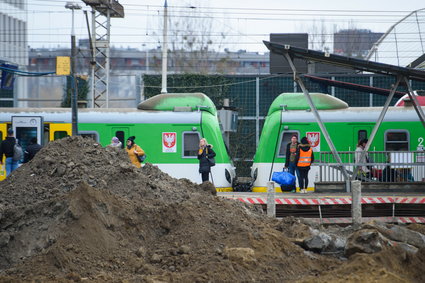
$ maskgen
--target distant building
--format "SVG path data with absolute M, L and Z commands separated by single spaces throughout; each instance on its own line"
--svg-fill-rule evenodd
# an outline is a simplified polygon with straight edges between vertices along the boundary
M 110 88 L 109 93 L 110 107 L 134 107 L 140 98 L 141 90 L 141 75 L 146 74 L 157 74 L 161 73 L 162 53 L 161 48 L 155 49 L 141 50 L 134 48 L 120 48 L 110 47 Z M 168 74 L 185 73 L 196 73 L 236 75 L 268 74 L 269 66 L 269 55 L 241 50 L 234 52 L 226 50 L 223 52 L 213 52 L 209 51 L 203 54 L 191 54 L 187 52 L 168 52 Z M 65 84 L 65 78 L 54 76 L 45 77 L 27 78 L 28 84 L 28 98 L 21 101 L 20 106 L 37 107 L 58 107 L 64 94 Z M 70 56 L 70 48 L 57 48 L 53 49 L 43 48 L 35 48 L 29 50 L 28 66 L 29 70 L 36 72 L 55 71 L 56 56 Z M 76 67 L 77 74 L 90 75 L 91 57 L 88 39 L 79 40 Z
M 0 26 L 1 30 L 0 35 L 0 66 L 5 68 L 25 70 L 28 60 L 28 52 L 27 47 L 28 43 L 27 36 L 27 22 L 26 18 L 27 6 L 27 0 L 16 0 L 14 1 L 0 1 Z M 1 82 L 0 87 L 0 107 L 13 107 L 16 103 L 17 97 L 22 97 L 25 93 L 25 80 L 17 79 L 11 72 L 0 71 L 1 75 L 0 78 Z
M 358 58 L 364 58 L 372 47 L 374 43 L 378 41 L 383 35 L 383 33 L 379 33 L 371 32 L 371 30 L 365 29 L 343 29 L 334 34 L 334 53 L 340 55 Z
M 345 74 L 354 72 L 354 70 L 340 67 L 332 65 L 319 63 L 315 62 L 309 62 L 306 60 L 295 58 L 294 57 L 293 62 L 298 73 L 321 74 Z M 274 33 L 270 35 L 270 41 L 272 42 L 299 48 L 308 49 L 309 43 L 309 34 L 305 33 Z M 280 54 L 270 53 L 270 74 L 292 74 L 292 69 L 286 59 Z

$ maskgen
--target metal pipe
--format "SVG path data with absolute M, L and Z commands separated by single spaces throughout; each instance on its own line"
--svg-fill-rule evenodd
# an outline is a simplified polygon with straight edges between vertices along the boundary
M 402 79 L 402 77 L 398 76 L 397 80 L 394 86 L 393 86 L 387 99 L 376 123 L 374 127 L 363 151 L 361 152 L 359 160 L 356 160 L 356 163 L 359 163 L 361 159 L 362 160 L 363 160 L 371 144 L 374 139 L 377 132 L 383 120 L 388 109 L 392 99 L 398 86 Z M 357 178 L 358 172 L 358 166 L 355 166 L 353 174 L 353 179 Z
M 425 129 L 425 116 L 416 97 L 410 84 L 406 77 L 404 77 L 404 81 L 406 82 L 408 89 L 408 95 L 412 101 L 413 102 L 413 106 L 419 117 Z
M 167 9 L 168 5 L 167 4 L 167 0 L 165 0 L 164 5 L 164 19 L 163 26 L 164 24 L 163 32 L 163 36 L 162 57 L 162 86 L 161 93 L 167 93 L 167 53 L 168 49 L 167 34 L 168 33 L 167 28 L 167 23 L 168 13 Z
M 298 76 L 296 68 L 292 60 L 289 55 L 285 52 L 285 56 L 294 74 L 294 79 L 300 86 L 309 104 L 312 111 L 327 142 L 330 147 L 333 154 L 337 162 L 341 168 L 346 179 L 349 179 L 349 176 L 347 172 L 345 167 L 343 165 L 340 157 L 327 131 L 326 127 L 325 127 L 311 98 L 308 91 L 303 82 L 301 78 Z

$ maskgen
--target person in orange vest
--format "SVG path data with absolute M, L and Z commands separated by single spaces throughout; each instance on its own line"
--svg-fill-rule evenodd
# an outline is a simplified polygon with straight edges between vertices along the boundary
M 311 167 L 310 168 L 311 165 L 314 161 L 314 156 L 313 151 L 306 137 L 303 137 L 300 144 L 299 144 L 296 156 L 296 161 L 297 167 L 299 171 L 300 176 L 299 181 L 300 189 L 300 193 L 307 193 L 308 181 L 308 173 Z

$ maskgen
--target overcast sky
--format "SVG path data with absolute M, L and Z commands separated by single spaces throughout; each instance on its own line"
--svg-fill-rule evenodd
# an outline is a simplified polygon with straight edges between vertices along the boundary
M 425 0 L 380 0 L 376 1 L 366 0 L 347 1 L 339 0 L 309 0 L 297 1 L 275 0 L 205 0 L 201 1 L 179 0 L 168 0 L 170 18 L 172 23 L 170 27 L 170 34 L 178 30 L 185 30 L 180 26 L 189 22 L 193 33 L 202 35 L 212 41 L 211 47 L 216 50 L 227 48 L 231 50 L 246 49 L 244 50 L 263 52 L 267 50 L 262 44 L 262 40 L 268 40 L 271 33 L 310 32 L 331 34 L 335 31 L 351 27 L 369 29 L 375 32 L 384 32 L 393 24 L 411 11 L 425 8 Z M 164 0 L 119 0 L 120 4 L 124 5 L 125 15 L 123 19 L 113 18 L 111 22 L 111 42 L 115 47 L 155 48 L 161 44 L 163 6 Z M 64 8 L 66 1 L 50 0 L 28 0 L 28 23 L 29 45 L 33 47 L 69 47 L 71 26 L 71 11 Z M 87 30 L 86 21 L 82 10 L 75 12 L 75 27 L 77 39 L 87 38 Z M 85 10 L 91 11 L 82 1 L 75 1 Z M 206 23 L 213 28 L 205 28 Z

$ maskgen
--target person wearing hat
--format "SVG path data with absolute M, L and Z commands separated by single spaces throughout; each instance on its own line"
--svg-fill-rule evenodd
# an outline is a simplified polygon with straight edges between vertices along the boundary
M 311 167 L 311 165 L 314 161 L 314 156 L 313 151 L 306 137 L 302 137 L 300 145 L 299 143 L 298 148 L 296 155 L 296 162 L 299 173 L 300 178 L 299 179 L 300 193 L 307 193 L 308 184 L 309 182 L 308 177 L 308 173 Z
M 118 138 L 119 137 L 113 137 L 111 141 L 111 144 L 108 146 L 113 147 L 121 148 L 122 146 L 122 144 Z
M 126 147 L 125 149 L 129 157 L 131 162 L 137 167 L 139 168 L 141 167 L 141 163 L 138 158 L 138 156 L 142 156 L 146 154 L 145 153 L 141 147 L 136 144 L 135 143 L 134 141 L 136 137 L 135 136 L 131 136 L 127 139 L 126 143 Z
M 298 147 L 299 144 L 297 135 L 293 134 L 291 138 L 291 142 L 288 143 L 286 147 L 286 158 L 284 168 L 289 170 L 288 171 L 288 172 L 295 176 L 298 180 L 300 179 L 300 175 L 297 166 L 296 160 L 295 160 Z M 293 192 L 295 192 L 295 185 L 292 191 Z M 296 181 L 295 184 L 296 186 Z
M 13 160 L 14 152 L 14 147 L 17 141 L 16 140 L 14 136 L 14 132 L 12 128 L 9 128 L 7 132 L 7 137 L 1 142 L 0 147 L 0 164 L 3 165 L 3 155 L 5 155 L 6 159 L 6 176 L 9 176 L 10 173 L 18 168 L 18 160 Z

